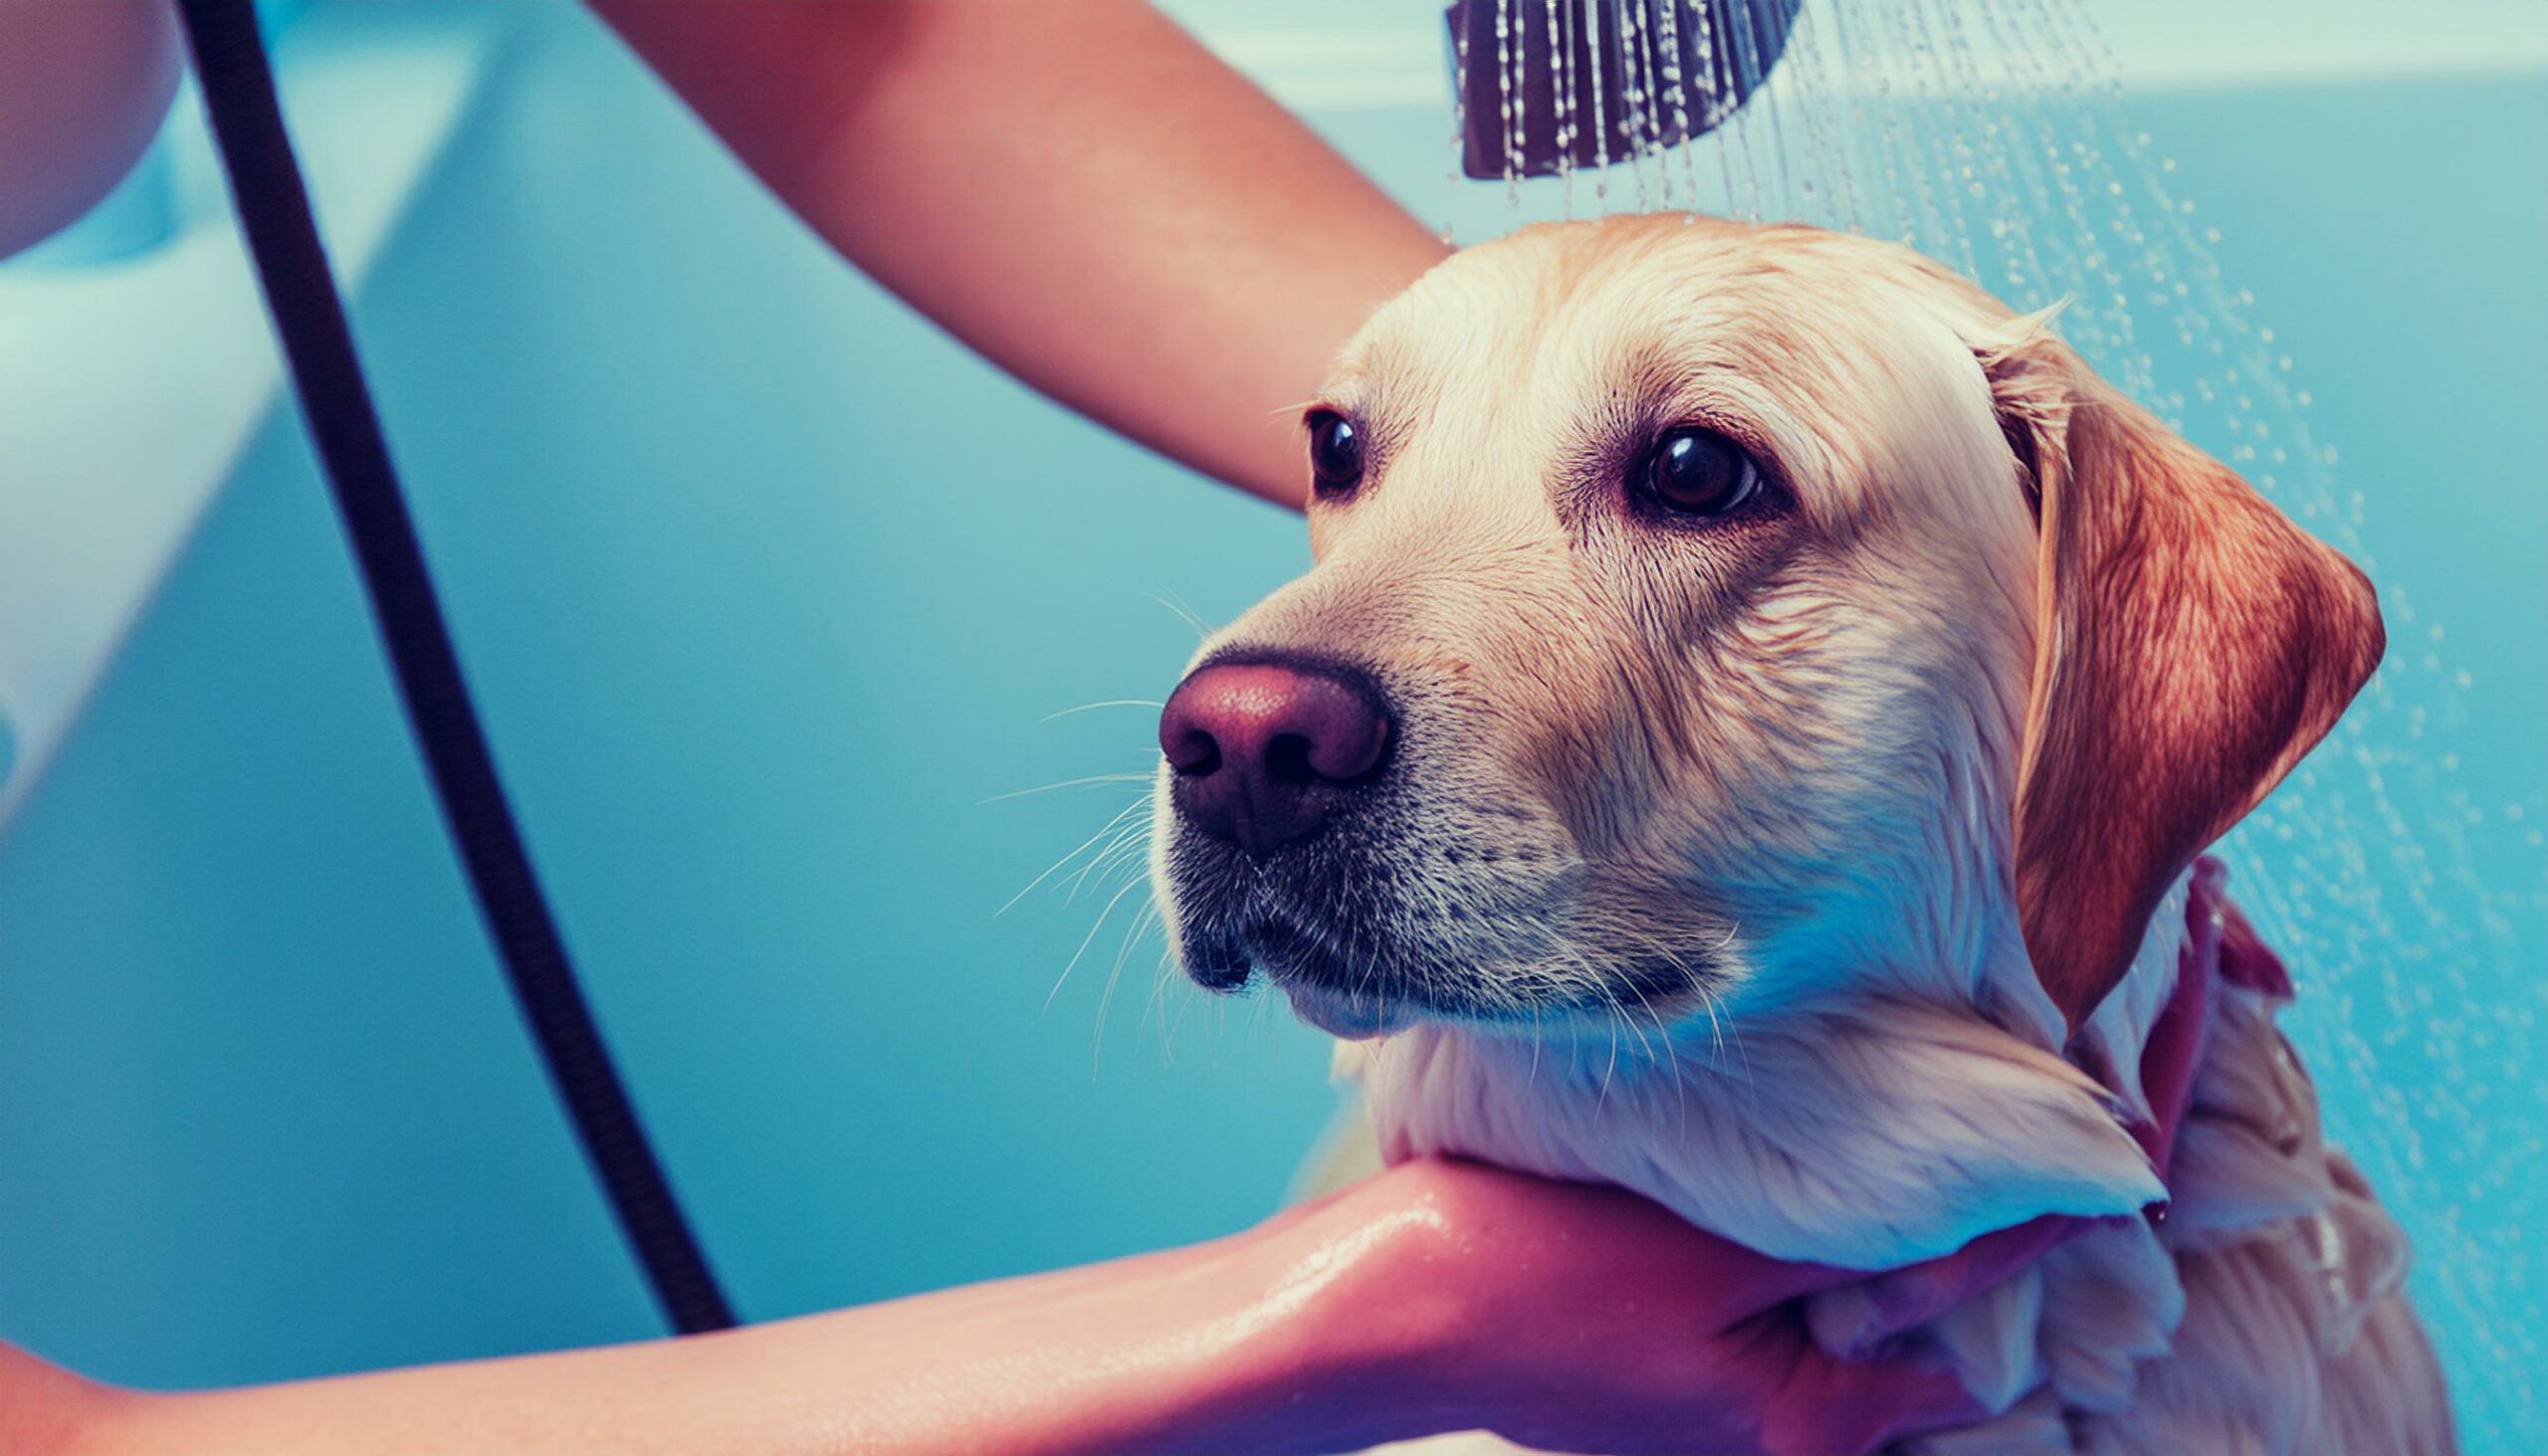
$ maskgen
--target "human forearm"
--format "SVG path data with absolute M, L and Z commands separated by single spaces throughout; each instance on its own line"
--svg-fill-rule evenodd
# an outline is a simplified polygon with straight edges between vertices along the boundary
M 0 258 L 40 241 L 94 206 L 124 176 L 155 134 L 177 89 L 180 65 L 175 15 L 156 0 L 0 0 Z
M 595 0 L 596 7 L 789 206 L 846 256 L 990 359 L 1057 399 L 1186 464 L 1295 507 L 1306 490 L 1295 407 L 1316 388 L 1335 349 L 1372 310 L 1444 254 L 1443 245 L 1296 120 L 1146 5 L 1125 0 L 1023 5 L 1012 0 L 910 0 L 835 6 Z
M 41 1425 L 67 1452 L 362 1456 L 502 1450 L 510 1453 L 666 1452 L 690 1456 L 917 1452 L 1039 1453 L 1207 1449 L 1228 1452 L 1340 1449 L 1429 1429 L 1416 1352 L 1440 1346 L 1446 1305 L 1403 1295 L 1374 1309 L 1379 1283 L 1402 1277 L 1405 1216 L 1350 1203 L 1288 1215 L 1258 1230 L 1206 1245 L 696 1338 L 211 1392 L 153 1396 L 87 1385 L 18 1355 L 11 1382 L 23 1391 L 45 1378 L 59 1417 Z

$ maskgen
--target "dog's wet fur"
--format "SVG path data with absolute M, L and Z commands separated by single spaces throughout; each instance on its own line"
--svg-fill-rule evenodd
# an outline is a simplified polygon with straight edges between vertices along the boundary
M 2044 1213 L 2121 1215 L 1921 1332 L 2003 1416 L 1961 1437 L 1978 1450 L 2409 1452 L 2449 1448 L 2449 1412 L 2428 1348 L 2400 1294 L 2404 1243 L 2348 1162 L 2320 1143 L 2313 1097 L 2260 999 L 2226 998 L 2166 1188 L 2125 1126 L 2145 1117 L 2139 1052 L 2176 976 L 2188 865 L 2325 734 L 2378 660 L 2383 634 L 2368 583 L 2233 475 L 2094 376 L 2040 315 L 2021 316 L 1910 251 L 1856 237 L 1672 216 L 1542 226 L 1455 255 L 1376 314 L 1345 350 L 1317 405 L 1359 432 L 1362 472 L 1309 507 L 1316 566 L 1205 643 L 1196 662 L 1297 659 L 1355 674 L 1389 706 L 1388 756 L 1299 839 L 1251 851 L 1188 822 L 1166 764 L 1152 866 L 1180 962 L 1210 989 L 1269 982 L 1346 1043 L 1386 1156 L 1447 1152 L 1635 1188 L 1709 1228 L 1776 1255 L 1883 1271 Z M 1734 443 L 1760 482 L 1733 510 L 1686 518 L 1638 494 L 1658 439 L 1693 428 Z M 1866 1295 L 1839 1290 L 1809 1312 L 1817 1336 L 1844 1343 Z

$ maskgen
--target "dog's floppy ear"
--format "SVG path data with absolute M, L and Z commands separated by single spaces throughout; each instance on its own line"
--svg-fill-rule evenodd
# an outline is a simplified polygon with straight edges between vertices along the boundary
M 2023 938 L 2044 987 L 2074 1032 L 2127 971 L 2165 890 L 2199 852 L 2253 807 L 2330 728 L 2379 661 L 2385 638 L 2372 586 L 2348 561 L 2301 530 L 2242 480 L 2110 387 L 2045 330 L 2040 316 L 2017 320 L 2004 339 L 1978 347 L 2007 434 L 2031 491 L 2038 520 L 2035 652 L 2017 778 L 2014 871 Z

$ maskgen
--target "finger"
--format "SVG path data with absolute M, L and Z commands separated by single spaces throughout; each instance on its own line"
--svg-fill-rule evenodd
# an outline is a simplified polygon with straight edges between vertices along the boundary
M 1949 1372 L 1909 1356 L 1875 1360 L 1840 1360 L 1803 1344 L 1793 1377 L 1765 1413 L 1762 1444 L 1771 1453 L 1814 1453 L 1818 1456 L 1848 1456 L 1876 1450 L 1904 1437 L 1968 1424 L 1991 1413 Z
M 1728 1254 L 1730 1271 L 1742 1279 L 1746 1314 L 1756 1315 L 1793 1300 L 1841 1289 L 1850 1298 L 1821 1301 L 1813 1334 L 1826 1348 L 1860 1353 L 1884 1337 L 1917 1326 L 1970 1297 L 1991 1288 L 2079 1231 L 2089 1220 L 2046 1214 L 2028 1222 L 1984 1234 L 1953 1253 L 1891 1271 L 1857 1270 L 1819 1264 L 1776 1260 L 1734 1247 L 1755 1262 L 1740 1265 Z M 1855 1312 L 1857 1319 L 1825 1327 L 1833 1312 Z
M 1780 1260 L 1704 1232 L 1701 1236 L 1720 1246 L 1710 1253 L 1710 1267 L 1726 1307 L 1722 1324 L 1732 1327 L 1813 1294 L 1884 1277 L 1880 1272 L 1800 1261 Z
M 2152 1116 L 2148 1122 L 2135 1120 L 2128 1129 L 2164 1178 L 2168 1168 L 2176 1131 L 2191 1102 L 2193 1085 L 2210 1037 L 2215 975 L 2223 932 L 2214 922 L 2196 924 L 2180 961 L 2178 982 L 2153 1024 L 2143 1048 L 2139 1071 L 2144 1101 Z
M 2090 1225 L 2092 1220 L 2061 1215 L 2048 1215 L 1981 1236 L 1954 1253 L 1872 1278 L 1815 1303 L 1808 1313 L 1816 1343 L 1848 1355 L 1863 1355 L 1886 1338 L 1916 1327 L 2000 1284 Z

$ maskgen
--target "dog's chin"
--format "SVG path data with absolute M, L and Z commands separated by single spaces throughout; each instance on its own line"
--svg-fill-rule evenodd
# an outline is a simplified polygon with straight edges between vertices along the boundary
M 1581 1027 L 1605 1032 L 1630 1005 L 1649 1018 L 1673 1018 L 1703 1003 L 1704 988 L 1718 968 L 1705 952 L 1671 960 L 1625 958 L 1610 967 L 1602 985 L 1572 998 L 1529 999 L 1515 996 L 1509 986 L 1536 978 L 1470 950 L 1448 962 L 1362 925 L 1349 934 L 1326 928 L 1306 930 L 1259 902 L 1241 919 L 1209 914 L 1183 917 L 1176 955 L 1191 980 L 1207 991 L 1236 994 L 1261 977 L 1284 992 L 1297 1018 L 1344 1040 L 1370 1040 L 1425 1023 L 1458 1026 L 1489 1034 L 1525 1029 L 1536 1038 Z
M 1424 1009 L 1401 997 L 1393 1002 L 1384 994 L 1343 991 L 1307 982 L 1276 978 L 1297 1017 L 1320 1030 L 1344 1040 L 1367 1040 L 1393 1034 L 1425 1018 Z
M 1359 955 L 1352 964 L 1325 952 L 1321 936 L 1305 934 L 1267 916 L 1242 929 L 1189 930 L 1178 950 L 1189 977 L 1206 990 L 1225 993 L 1240 991 L 1260 973 L 1286 996 L 1297 1017 L 1339 1039 L 1364 1040 L 1391 1034 L 1422 1021 L 1463 1019 L 1461 1008 L 1437 1003 L 1416 989 L 1411 978 Z

